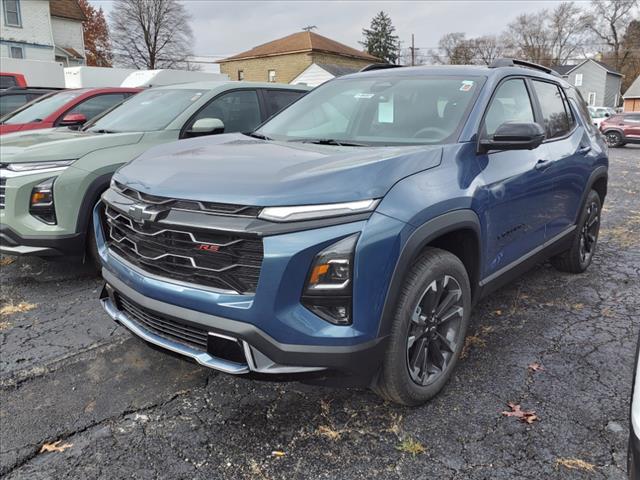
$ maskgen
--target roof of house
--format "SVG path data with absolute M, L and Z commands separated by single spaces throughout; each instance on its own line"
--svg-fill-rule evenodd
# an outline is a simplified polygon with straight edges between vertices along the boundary
M 80 21 L 85 21 L 86 18 L 77 0 L 49 0 L 51 16 L 60 17 Z
M 623 97 L 625 99 L 636 98 L 640 98 L 640 76 L 638 76 L 624 94 Z
M 317 63 L 318 66 L 326 71 L 336 77 L 358 72 L 359 70 L 358 68 L 340 65 L 334 64 L 321 63 Z
M 227 58 L 218 61 L 217 63 L 223 63 L 236 60 L 256 58 L 293 53 L 310 52 L 320 52 L 366 60 L 373 62 L 382 62 L 376 57 L 310 31 L 302 31 L 290 35 L 255 47 L 249 50 Z
M 575 65 L 559 65 L 555 66 L 549 67 L 558 73 L 563 76 L 566 75 L 577 66 Z
M 574 70 L 587 62 L 594 62 L 608 72 L 614 75 L 622 76 L 622 74 L 606 64 L 602 62 L 592 59 L 587 59 L 582 62 L 578 64 L 574 65 L 566 65 L 552 66 L 551 68 L 563 76 L 566 76 Z

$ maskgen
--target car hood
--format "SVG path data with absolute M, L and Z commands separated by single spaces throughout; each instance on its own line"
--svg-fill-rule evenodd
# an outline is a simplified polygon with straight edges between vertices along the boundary
M 3 136 L 0 145 L 0 153 L 3 163 L 12 163 L 77 159 L 93 151 L 100 149 L 136 143 L 141 139 L 143 133 L 137 132 L 130 133 L 100 134 L 90 132 L 76 131 L 65 128 L 56 128 L 34 131 L 22 131 Z
M 437 166 L 441 162 L 442 150 L 440 146 L 380 147 L 347 147 L 263 141 L 236 134 L 218 136 L 177 142 L 153 148 L 117 171 L 114 179 L 136 190 L 154 195 L 203 201 L 263 206 L 332 203 L 382 197 L 399 180 L 414 173 Z

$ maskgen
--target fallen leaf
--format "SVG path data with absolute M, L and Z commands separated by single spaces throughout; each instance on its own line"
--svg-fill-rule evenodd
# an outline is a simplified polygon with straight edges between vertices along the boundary
M 0 310 L 0 315 L 9 315 L 13 314 L 26 312 L 31 310 L 35 308 L 37 305 L 25 302 L 21 302 L 17 304 L 10 302 L 2 307 Z
M 336 430 L 328 426 L 322 426 L 318 427 L 318 434 L 328 438 L 332 440 L 338 440 L 340 437 L 342 432 L 338 430 Z
M 502 314 L 502 310 L 495 310 L 493 313 L 498 316 L 501 316 Z
M 420 454 L 425 452 L 426 448 L 419 442 L 413 439 L 409 438 L 402 441 L 396 448 L 397 450 L 414 455 Z
M 6 266 L 12 264 L 15 260 L 14 258 L 10 257 L 2 257 L 4 258 L 0 258 L 0 266 Z
M 284 451 L 276 450 L 274 451 L 272 451 L 271 454 L 274 457 L 281 457 L 285 456 L 285 452 Z
M 39 452 L 39 453 L 50 452 L 63 452 L 67 449 L 72 447 L 74 445 L 67 443 L 60 445 L 62 440 L 57 441 L 43 444 Z
M 511 411 L 504 411 L 500 413 L 504 416 L 511 417 L 515 417 L 524 423 L 531 424 L 535 421 L 539 420 L 537 416 L 534 411 L 530 411 L 522 410 L 520 404 L 515 404 L 510 402 L 508 405 L 511 409 Z
M 556 469 L 560 466 L 572 470 L 579 470 L 591 472 L 594 472 L 596 467 L 594 465 L 579 459 L 571 458 L 557 458 L 556 461 Z
M 2 321 L 4 322 L 0 322 L 0 331 L 6 330 L 7 329 L 11 327 L 11 323 L 10 322 Z
M 528 367 L 529 371 L 534 372 L 543 371 L 546 369 L 538 362 L 532 362 Z
M 486 341 L 478 335 L 466 336 L 465 340 L 464 345 L 461 351 L 459 359 L 465 359 L 468 355 L 472 347 L 477 347 L 482 348 L 486 347 Z

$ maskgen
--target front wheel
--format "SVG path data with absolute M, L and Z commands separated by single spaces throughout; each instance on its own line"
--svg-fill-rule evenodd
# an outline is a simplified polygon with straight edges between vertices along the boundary
M 611 147 L 620 147 L 624 145 L 623 138 L 620 132 L 614 131 L 610 131 L 605 134 L 606 141 L 608 146 Z
M 419 405 L 434 397 L 444 386 L 454 370 L 463 346 L 469 322 L 471 305 L 471 292 L 469 280 L 465 267 L 456 256 L 446 251 L 428 247 L 415 263 L 407 276 L 396 307 L 389 344 L 382 367 L 372 388 L 383 398 L 404 405 Z

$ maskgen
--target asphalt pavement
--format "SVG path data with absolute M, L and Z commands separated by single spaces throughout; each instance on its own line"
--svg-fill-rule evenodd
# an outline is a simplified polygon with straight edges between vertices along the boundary
M 625 479 L 632 367 L 640 320 L 640 148 L 632 146 L 611 150 L 610 179 L 598 249 L 592 267 L 583 275 L 563 274 L 544 263 L 480 303 L 474 311 L 465 353 L 453 378 L 437 398 L 418 408 L 395 407 L 363 389 L 318 387 L 297 382 L 268 382 L 224 375 L 152 349 L 115 325 L 100 309 L 97 298 L 103 283 L 88 267 L 64 261 L 0 257 L 0 475 L 8 479 L 120 478 L 225 479 Z M 500 413 L 510 410 L 509 402 L 536 417 L 530 424 Z

